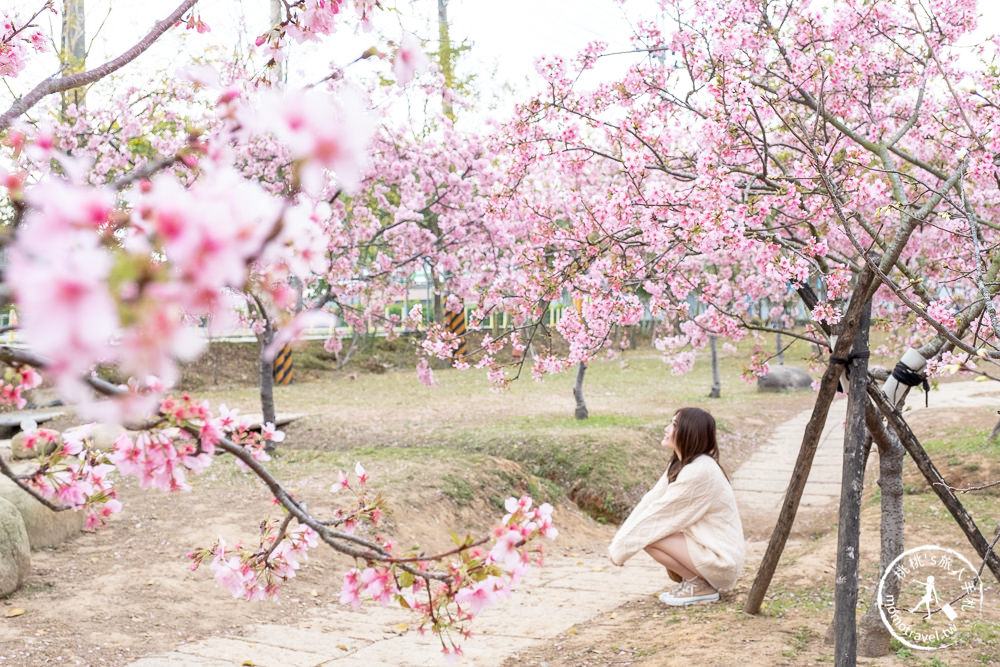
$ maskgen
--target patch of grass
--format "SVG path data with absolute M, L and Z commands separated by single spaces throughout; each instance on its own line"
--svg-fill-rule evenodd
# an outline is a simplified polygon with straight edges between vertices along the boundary
M 720 431 L 723 463 L 731 473 L 768 429 L 767 415 L 775 411 L 775 396 L 761 393 L 740 378 L 743 354 L 722 357 L 722 399 L 706 399 L 712 376 L 707 355 L 701 355 L 690 374 L 675 379 L 657 354 L 643 350 L 626 353 L 626 362 L 596 360 L 589 365 L 583 390 L 591 416 L 588 420 L 573 419 L 572 372 L 547 377 L 544 382 L 516 381 L 504 395 L 493 394 L 481 371 L 436 370 L 439 386 L 432 389 L 419 385 L 404 361 L 399 370 L 382 373 L 325 372 L 308 374 L 312 379 L 274 388 L 278 412 L 302 412 L 309 416 L 289 424 L 275 464 L 288 455 L 288 464 L 350 469 L 356 461 L 387 464 L 396 459 L 433 465 L 438 457 L 450 462 L 447 474 L 458 474 L 464 467 L 480 465 L 489 455 L 519 463 L 528 480 L 509 485 L 541 498 L 571 497 L 586 512 L 599 521 L 620 522 L 665 469 L 668 457 L 659 444 L 664 427 L 674 409 L 695 404 L 713 411 Z M 198 396 L 248 413 L 260 411 L 257 392 L 254 387 L 200 389 Z M 309 343 L 296 350 L 296 368 L 317 369 L 330 362 L 320 344 Z M 370 355 L 385 359 L 406 352 L 407 341 L 373 341 Z M 782 415 L 810 405 L 812 396 L 806 394 L 780 399 Z M 484 496 L 494 505 L 502 505 L 501 481 L 480 480 L 488 487 L 498 489 Z M 445 483 L 446 490 L 462 503 L 469 495 L 459 484 Z M 789 352 L 789 364 L 801 359 Z M 744 421 L 754 424 L 747 433 Z
M 782 617 L 803 610 L 828 612 L 832 610 L 834 602 L 834 591 L 818 586 L 807 589 L 797 589 L 775 588 L 768 594 L 768 599 L 761 607 L 761 615 L 769 617 Z
M 904 645 L 896 639 L 891 639 L 889 646 L 889 650 L 894 653 L 898 658 L 903 659 L 910 658 L 913 654 L 913 650 L 910 648 Z
M 460 506 L 471 504 L 475 497 L 474 486 L 468 480 L 458 476 L 449 474 L 442 477 L 440 481 L 440 492 Z
M 968 630 L 968 634 L 981 642 L 988 644 L 996 644 L 1000 638 L 1000 626 L 995 623 L 980 621 L 974 621 Z
M 982 652 L 977 655 L 977 660 L 982 664 L 986 665 L 991 664 L 995 664 L 1000 662 L 1000 653 L 996 652 Z
M 795 650 L 800 652 L 806 649 L 810 643 L 819 637 L 819 634 L 813 630 L 805 626 L 802 626 L 796 630 L 793 636 L 793 645 Z
M 957 462 L 952 465 L 959 465 L 962 461 L 962 454 L 975 454 L 1000 451 L 1000 445 L 988 441 L 989 432 L 983 430 L 969 427 L 956 427 L 952 434 L 945 438 L 929 439 L 921 444 L 932 457 L 936 455 L 948 456 Z
M 589 515 L 617 522 L 624 518 L 638 499 L 639 491 L 646 489 L 643 484 L 656 479 L 666 463 L 663 456 L 643 459 L 643 451 L 649 448 L 640 438 L 638 443 L 634 438 L 603 439 L 591 434 L 571 438 L 522 440 L 511 445 L 503 439 L 490 439 L 481 441 L 474 446 L 479 452 L 494 456 L 503 456 L 518 463 L 529 472 L 566 492 Z
M 4 596 L 3 599 L 8 599 L 16 593 L 24 596 L 30 599 L 36 595 L 42 593 L 47 592 L 55 588 L 56 584 L 54 582 L 44 581 L 45 582 L 31 583 L 26 584 L 16 591 Z

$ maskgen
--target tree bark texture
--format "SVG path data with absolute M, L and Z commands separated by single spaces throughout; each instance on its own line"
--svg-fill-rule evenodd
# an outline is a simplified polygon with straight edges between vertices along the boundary
M 76 74 L 85 71 L 86 51 L 85 10 L 85 0 L 63 0 L 63 13 L 60 60 L 67 74 Z M 82 87 L 69 90 L 63 93 L 63 100 L 64 110 L 67 105 L 72 104 L 83 106 L 85 99 L 86 89 Z
M 583 420 L 589 418 L 589 413 L 583 395 L 583 386 L 584 376 L 586 369 L 586 364 L 581 361 L 578 365 L 578 369 L 574 386 L 573 393 L 576 403 L 574 415 L 576 419 Z
M 868 436 L 865 420 L 866 407 L 869 402 L 866 392 L 869 345 L 870 301 L 862 311 L 852 347 L 852 353 L 846 366 L 849 374 L 849 390 L 844 442 L 841 491 L 838 526 L 837 575 L 836 573 L 834 626 L 835 638 L 835 664 L 839 667 L 855 667 L 857 654 L 856 609 L 858 590 L 858 572 L 861 499 L 863 487 L 865 452 Z
M 263 332 L 258 336 L 259 348 L 259 372 L 260 398 L 262 417 L 262 423 L 276 423 L 276 415 L 273 386 L 274 380 L 273 376 L 274 370 L 273 359 L 264 353 L 274 339 L 275 332 L 268 321 Z M 273 451 L 274 443 L 267 440 L 266 447 L 267 451 Z
M 879 452 L 879 474 L 878 483 L 881 493 L 880 555 L 879 581 L 891 563 L 904 551 L 904 526 L 902 473 L 905 450 L 893 430 L 885 428 L 880 412 L 869 402 L 866 412 L 866 423 Z M 858 626 L 858 654 L 867 657 L 879 657 L 888 654 L 892 637 L 882 620 L 874 588 L 870 603 Z M 898 599 L 899 579 L 892 576 L 885 581 L 883 595 Z
M 448 92 L 454 88 L 454 52 L 451 46 L 450 29 L 447 13 L 448 0 L 437 0 L 438 10 L 439 52 L 439 64 L 444 81 L 444 86 L 442 92 L 442 110 L 445 116 L 454 120 L 454 111 L 453 106 L 448 97 Z
M 717 340 L 715 336 L 709 336 L 710 349 L 711 353 L 712 383 L 711 389 L 709 394 L 709 398 L 721 398 L 721 383 L 719 371 L 717 345 Z
M 830 362 L 823 374 L 812 414 L 806 426 L 796 463 L 781 507 L 780 514 L 745 604 L 744 611 L 751 614 L 757 614 L 770 583 L 791 529 L 831 403 L 836 393 L 842 369 L 839 364 Z M 868 301 L 867 293 L 874 280 L 874 273 L 867 265 L 860 274 L 843 320 L 843 329 L 834 346 L 832 356 L 840 358 L 847 356 L 858 328 L 862 311 Z
M 270 21 L 272 29 L 283 21 L 283 5 L 282 0 L 270 0 Z M 286 49 L 286 57 L 284 61 L 276 60 L 273 66 L 273 77 L 270 79 L 275 83 L 284 83 L 286 80 L 286 76 L 288 64 L 287 61 L 288 55 Z

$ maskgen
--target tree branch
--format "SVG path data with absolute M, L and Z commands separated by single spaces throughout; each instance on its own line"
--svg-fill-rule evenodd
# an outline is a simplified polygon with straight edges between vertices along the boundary
M 45 97 L 51 94 L 62 92 L 90 84 L 104 78 L 132 61 L 149 48 L 159 37 L 180 20 L 185 13 L 200 0 L 184 0 L 168 17 L 155 24 L 151 31 L 132 47 L 117 57 L 93 69 L 73 75 L 60 77 L 56 74 L 45 79 L 27 94 L 14 102 L 7 111 L 0 115 L 0 131 L 9 127 L 15 119 L 30 109 Z

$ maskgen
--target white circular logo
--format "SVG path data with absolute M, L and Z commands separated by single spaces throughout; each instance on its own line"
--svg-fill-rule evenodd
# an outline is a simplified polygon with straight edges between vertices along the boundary
M 882 620 L 893 636 L 905 646 L 919 650 L 935 650 L 951 645 L 964 624 L 968 624 L 981 612 L 983 596 L 982 585 L 976 569 L 966 558 L 954 550 L 932 545 L 926 545 L 905 551 L 892 562 L 879 581 L 877 600 Z

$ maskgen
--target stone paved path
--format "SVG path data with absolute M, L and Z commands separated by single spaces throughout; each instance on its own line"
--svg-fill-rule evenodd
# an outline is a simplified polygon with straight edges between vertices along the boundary
M 397 608 L 384 608 L 370 602 L 356 613 L 339 604 L 317 609 L 312 616 L 291 626 L 263 625 L 251 628 L 241 637 L 217 637 L 182 645 L 170 654 L 145 658 L 132 663 L 134 667 L 162 667 L 182 665 L 214 666 L 252 664 L 258 667 L 371 667 L 381 665 L 445 665 L 438 640 L 430 634 L 422 636 L 410 627 L 414 615 Z M 657 592 L 668 584 L 664 569 L 643 553 L 623 568 L 611 567 L 604 552 L 558 552 L 547 555 L 545 568 L 533 568 L 513 596 L 483 611 L 474 622 L 475 637 L 462 642 L 466 665 L 496 665 L 521 650 L 602 614 L 611 613 L 624 602 Z
M 733 475 L 733 487 L 746 524 L 753 531 L 773 528 L 792 473 L 804 430 L 811 414 L 811 409 L 799 414 L 776 428 L 770 441 L 758 449 Z M 839 501 L 841 481 L 843 430 L 847 401 L 844 397 L 835 400 L 831 407 L 800 503 L 797 521 L 815 519 L 828 513 Z M 928 395 L 928 408 L 1000 407 L 1000 396 L 990 383 L 963 381 L 942 384 Z M 911 411 L 926 410 L 924 393 L 918 389 L 910 392 L 905 406 Z M 877 459 L 877 454 L 869 459 L 869 474 Z
M 381 665 L 443 665 L 440 644 L 432 635 L 421 636 L 411 626 L 412 616 L 403 610 L 367 604 L 357 613 L 337 604 L 325 607 L 293 625 L 261 625 L 250 628 L 240 636 L 218 636 L 182 645 L 169 654 L 144 658 L 133 663 L 134 667 L 253 665 L 257 667 L 366 667 Z M 552 550 L 543 569 L 534 568 L 512 597 L 482 612 L 473 626 L 475 636 L 463 644 L 467 665 L 497 665 L 522 650 L 603 614 L 611 614 L 624 603 L 656 593 L 668 584 L 663 569 L 642 553 L 622 568 L 611 567 L 604 552 Z M 771 440 L 763 446 L 735 473 L 733 482 L 745 518 L 766 521 L 781 503 L 809 414 L 808 410 L 777 427 Z M 833 405 L 803 498 L 803 514 L 828 511 L 838 503 L 840 479 L 840 450 L 846 400 L 838 399 Z M 987 385 L 971 382 L 947 383 L 931 394 L 931 407 L 1000 407 L 1000 396 Z M 908 403 L 913 409 L 923 409 L 923 392 L 913 392 Z

